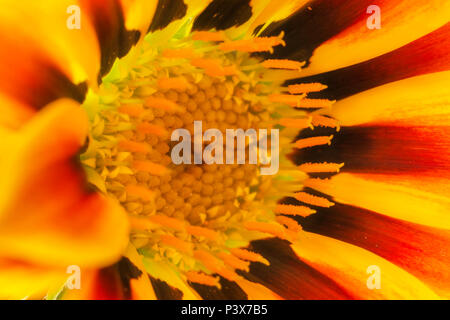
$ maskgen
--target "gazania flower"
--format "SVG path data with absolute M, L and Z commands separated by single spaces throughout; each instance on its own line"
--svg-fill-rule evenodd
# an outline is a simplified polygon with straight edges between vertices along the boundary
M 131 0 L 27 1 L 1 0 L 0 23 L 0 135 L 0 295 L 5 298 L 166 299 L 228 298 L 253 299 L 421 299 L 448 298 L 450 293 L 449 211 L 450 109 L 450 2 L 441 0 L 369 1 L 168 0 L 150 1 Z M 273 175 L 260 175 L 265 160 L 256 164 L 174 164 L 170 156 L 174 146 L 170 134 L 179 127 L 193 133 L 195 120 L 202 121 L 204 129 L 279 129 L 279 171 Z M 381 9 L 381 29 L 368 29 L 366 8 L 376 3 Z M 64 287 L 69 266 L 78 266 L 81 273 L 81 289 Z M 68 28 L 80 8 L 79 28 Z M 270 152 L 260 159 L 274 161 L 274 154 Z

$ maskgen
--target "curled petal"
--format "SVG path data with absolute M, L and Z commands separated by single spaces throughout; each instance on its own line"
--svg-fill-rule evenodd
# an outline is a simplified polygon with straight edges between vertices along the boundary
M 1 131 L 2 137 L 0 147 L 4 156 L 0 158 L 1 170 L 0 190 L 2 190 L 0 200 L 0 255 L 30 263 L 64 267 L 71 265 L 77 265 L 87 267 L 107 266 L 117 260 L 125 249 L 128 241 L 128 221 L 122 209 L 114 202 L 86 189 L 84 172 L 74 159 L 85 140 L 87 131 L 87 117 L 77 104 L 68 100 L 60 100 L 46 107 L 19 132 Z
M 74 5 L 79 5 L 79 1 L 65 0 L 53 2 L 50 6 L 47 2 L 27 0 L 18 2 L 11 0 L 1 0 L 1 6 L 8 9 L 0 12 L 0 29 L 1 39 L 21 46 L 23 50 L 21 55 L 30 52 L 34 58 L 34 50 L 39 53 L 69 77 L 70 81 L 77 84 L 87 80 L 91 83 L 95 83 L 100 65 L 100 53 L 96 33 L 85 11 L 81 10 L 81 29 L 68 29 L 68 21 L 73 11 L 68 10 Z M 2 43 L 2 62 L 18 59 L 15 55 L 19 52 L 12 46 Z M 10 62 L 8 66 L 14 70 L 17 65 Z M 21 63 L 26 61 L 21 59 Z M 42 40 L 45 35 L 45 41 Z

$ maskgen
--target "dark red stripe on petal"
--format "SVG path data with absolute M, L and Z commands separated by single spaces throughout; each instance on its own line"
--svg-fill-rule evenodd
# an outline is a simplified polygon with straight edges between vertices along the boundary
M 187 5 L 181 0 L 159 0 L 152 22 L 149 28 L 149 33 L 158 30 L 163 29 L 167 26 L 173 21 L 183 18 L 186 14 L 187 10 Z
M 169 285 L 164 281 L 154 278 L 153 277 L 149 275 L 150 280 L 152 285 L 155 292 L 156 297 L 160 300 L 181 300 L 183 296 L 183 294 L 179 289 L 172 287 Z
M 447 272 L 450 265 L 450 248 L 448 244 L 450 240 L 450 232 L 436 229 L 402 221 L 378 214 L 371 211 L 338 203 L 330 208 L 322 208 L 317 213 L 306 218 L 297 218 L 301 223 L 304 230 L 330 237 L 352 244 L 370 251 L 384 258 L 409 272 L 420 279 L 433 286 L 435 290 L 450 288 L 450 273 Z
M 419 75 L 443 71 L 450 69 L 450 22 L 439 29 L 413 42 L 394 51 L 368 61 L 344 68 L 316 75 L 289 81 L 289 84 L 300 82 L 319 82 L 327 85 L 328 88 L 319 93 L 311 94 L 310 97 L 325 97 L 328 99 L 333 99 L 340 100 L 355 94 L 381 85 Z
M 208 300 L 247 300 L 247 294 L 235 283 L 221 277 L 220 276 L 220 281 L 221 289 L 217 288 L 217 287 L 198 284 L 196 283 L 189 283 L 197 292 L 203 299 Z
M 314 269 L 300 260 L 298 258 L 290 247 L 288 242 L 280 239 L 267 239 L 255 241 L 251 243 L 250 249 L 264 256 L 270 263 L 270 267 L 260 263 L 252 263 L 250 269 L 249 273 L 238 272 L 249 280 L 263 285 L 277 294 L 286 299 L 351 299 L 352 297 L 340 286 L 330 278 Z
M 122 284 L 118 270 L 117 265 L 115 265 L 110 267 L 102 269 L 97 274 L 94 285 L 92 296 L 88 297 L 91 299 L 100 300 L 121 300 L 125 299 L 122 288 Z
M 98 37 L 101 50 L 101 68 L 99 76 L 99 79 L 107 73 L 111 68 L 116 58 L 122 58 L 138 40 L 141 32 L 134 30 L 126 30 L 124 22 L 124 17 L 122 8 L 120 2 L 117 0 L 107 0 L 95 1 L 83 0 L 81 1 L 83 9 L 87 11 L 94 26 Z
M 211 29 L 224 30 L 232 27 L 241 25 L 251 18 L 252 14 L 252 10 L 250 4 L 250 0 L 213 0 L 203 12 L 195 19 L 194 26 L 194 30 L 207 30 Z
M 309 59 L 316 48 L 326 41 L 360 20 L 367 16 L 366 11 L 368 6 L 378 2 L 371 0 L 317 0 L 309 2 L 303 7 L 289 17 L 281 21 L 275 22 L 268 26 L 263 32 L 263 36 L 274 36 L 280 34 L 283 30 L 285 34 L 286 47 L 279 46 L 275 48 L 274 56 L 280 58 L 287 58 L 301 61 Z
M 292 157 L 297 164 L 308 162 L 328 162 L 345 163 L 343 170 L 354 173 L 403 174 L 418 174 L 430 176 L 443 175 L 450 176 L 450 127 L 446 126 L 434 127 L 402 127 L 386 124 L 386 126 L 366 126 L 344 127 L 334 135 L 331 146 L 321 146 L 295 151 Z M 299 137 L 306 137 L 318 135 L 321 130 L 304 130 Z
M 71 81 L 63 72 L 46 58 L 30 50 L 22 50 L 22 44 L 10 42 L 8 46 L 8 52 L 14 52 L 14 54 L 0 54 L 0 71 L 1 75 L 0 80 L 0 91 L 37 110 L 40 109 L 49 103 L 60 98 L 71 98 L 81 103 L 84 99 L 87 89 L 86 83 L 75 85 Z

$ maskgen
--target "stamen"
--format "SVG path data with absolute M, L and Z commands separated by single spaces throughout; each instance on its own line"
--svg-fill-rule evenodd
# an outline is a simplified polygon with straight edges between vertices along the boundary
M 312 195 L 305 192 L 299 192 L 294 195 L 296 199 L 300 201 L 311 205 L 323 207 L 327 207 L 328 208 L 334 205 L 334 203 L 329 201 L 325 198 L 317 196 Z
M 320 136 L 307 138 L 301 139 L 296 141 L 294 146 L 298 149 L 302 149 L 312 147 L 323 145 L 331 145 L 331 140 L 333 139 L 333 135 L 329 136 Z
M 303 84 L 288 85 L 288 89 L 291 94 L 300 94 L 312 92 L 318 92 L 328 88 L 327 86 L 320 83 L 305 83 Z
M 281 225 L 266 222 L 250 221 L 244 223 L 244 226 L 247 230 L 252 231 L 259 231 L 259 232 L 271 234 L 278 237 L 282 239 L 286 239 L 285 230 Z
M 196 250 L 194 253 L 194 258 L 198 260 L 209 270 L 218 274 L 231 281 L 235 281 L 234 280 L 237 276 L 235 273 L 221 266 L 220 260 L 219 260 L 209 253 L 203 250 Z
M 283 118 L 279 120 L 279 124 L 285 127 L 289 128 L 302 129 L 309 128 L 313 128 L 311 122 L 311 117 L 307 117 L 309 118 L 296 119 L 290 118 Z
M 136 170 L 150 173 L 151 174 L 158 176 L 160 176 L 164 175 L 168 173 L 168 169 L 164 166 L 150 161 L 140 160 L 135 160 L 133 163 L 133 168 Z
M 169 235 L 161 235 L 160 238 L 161 242 L 178 250 L 185 253 L 190 254 L 192 253 L 193 246 L 192 243 L 185 242 L 173 236 Z
M 253 262 L 260 262 L 264 264 L 268 265 L 270 264 L 268 260 L 267 260 L 259 254 L 256 253 L 248 250 L 237 248 L 233 248 L 229 250 L 233 255 L 241 259 Z
M 196 41 L 204 41 L 217 42 L 221 42 L 226 40 L 224 32 L 199 31 L 197 31 L 192 35 L 192 39 Z
M 164 127 L 148 123 L 144 122 L 143 122 L 139 124 L 138 124 L 136 129 L 137 129 L 138 132 L 145 134 L 149 134 L 158 136 L 163 137 L 167 136 L 168 134 L 167 130 Z
M 315 108 L 331 108 L 335 101 L 332 101 L 324 99 L 302 99 L 297 106 L 299 108 L 306 108 L 310 109 Z
M 171 78 L 162 78 L 158 79 L 158 84 L 157 82 L 158 88 L 159 88 L 163 90 L 168 90 L 173 89 L 181 91 L 185 91 L 188 89 L 189 85 L 187 80 L 183 77 L 175 77 Z
M 281 224 L 285 225 L 288 229 L 289 230 L 295 233 L 297 233 L 301 231 L 302 229 L 302 227 L 294 220 L 288 217 L 279 215 L 281 216 L 279 216 L 276 217 L 276 221 L 280 223 Z
M 195 51 L 191 48 L 183 48 L 181 49 L 167 49 L 163 51 L 162 56 L 166 58 L 174 58 L 193 59 L 197 57 L 197 55 Z
M 119 149 L 125 151 L 141 153 L 147 153 L 151 151 L 151 147 L 146 143 L 142 143 L 128 140 L 120 140 L 118 144 Z
M 234 66 L 223 67 L 220 62 L 219 60 L 211 59 L 200 58 L 196 59 L 192 59 L 190 64 L 198 68 L 204 69 L 206 74 L 210 76 L 214 76 L 218 77 L 223 76 L 228 76 L 232 75 L 236 73 Z
M 162 215 L 152 215 L 154 216 L 149 216 L 148 219 L 152 222 L 160 225 L 166 227 L 174 229 L 179 231 L 183 231 L 185 227 L 184 221 L 172 218 Z
M 275 209 L 274 212 L 278 214 L 283 214 L 299 216 L 306 217 L 317 212 L 314 210 L 310 208 L 305 206 L 295 205 L 278 204 Z
M 134 195 L 141 198 L 143 200 L 147 202 L 149 202 L 153 200 L 154 198 L 154 193 L 147 188 L 136 185 L 135 185 L 130 184 L 125 187 L 126 189 L 127 194 L 132 195 Z
M 219 254 L 218 252 L 218 257 L 223 260 L 223 262 L 234 269 L 239 270 L 249 271 L 249 262 L 244 261 L 230 254 L 228 254 L 224 252 L 220 252 Z
M 144 110 L 145 111 L 142 105 L 143 104 L 137 104 L 131 105 L 133 104 L 129 104 L 127 105 L 123 105 L 118 108 L 118 111 L 122 113 L 127 114 L 133 117 L 138 117 L 143 114 Z
M 302 99 L 304 99 L 306 95 L 296 95 L 278 94 L 273 94 L 269 96 L 269 100 L 272 102 L 285 104 L 291 106 L 298 107 L 300 104 Z
M 273 47 L 280 45 L 284 46 L 285 48 L 286 44 L 284 40 L 283 41 L 284 33 L 283 31 L 279 36 L 265 37 L 258 37 L 254 38 L 254 40 L 257 44 L 258 43 Z
M 175 112 L 176 111 L 182 111 L 183 109 L 177 105 L 177 104 L 172 101 L 162 98 L 150 97 L 145 100 L 145 105 L 148 107 L 152 108 L 161 109 L 165 111 Z
M 338 122 L 334 119 L 329 117 L 327 117 L 320 115 L 313 115 L 312 118 L 312 125 L 314 126 L 323 127 L 336 128 L 338 132 L 340 131 L 340 127 Z
M 224 42 L 219 45 L 219 49 L 225 52 L 236 51 L 252 53 L 255 52 L 273 52 L 273 47 L 271 42 L 263 42 L 265 41 L 259 42 L 253 38 L 249 40 L 240 40 Z
M 187 225 L 186 230 L 189 234 L 199 237 L 204 237 L 211 240 L 215 241 L 219 241 L 220 237 L 218 233 L 210 229 L 202 227 L 196 226 L 188 226 Z
M 301 62 L 292 60 L 282 59 L 270 59 L 263 62 L 262 61 L 262 66 L 268 69 L 278 69 L 295 70 L 299 70 L 300 72 L 301 68 L 305 65 L 305 62 Z
M 311 178 L 307 179 L 303 182 L 304 187 L 307 187 L 312 189 L 319 190 L 328 182 L 329 182 L 329 179 Z
M 203 273 L 193 271 L 189 271 L 185 273 L 185 275 L 188 281 L 204 285 L 219 287 L 220 289 L 219 279 L 218 277 L 214 277 Z
M 147 231 L 155 228 L 155 224 L 150 221 L 150 220 L 146 218 L 133 216 L 129 216 L 129 218 L 130 226 L 131 230 L 140 231 Z
M 344 165 L 344 163 L 339 164 L 333 163 L 329 163 L 326 162 L 322 163 L 307 163 L 303 164 L 298 167 L 301 171 L 308 173 L 330 173 L 339 172 L 340 170 Z

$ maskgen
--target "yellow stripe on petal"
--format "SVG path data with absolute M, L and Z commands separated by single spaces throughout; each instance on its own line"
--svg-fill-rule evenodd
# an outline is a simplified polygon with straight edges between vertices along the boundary
M 79 5 L 78 1 L 68 0 L 55 1 L 50 4 L 44 1 L 22 0 L 24 1 L 0 0 L 1 7 L 9 9 L 0 11 L 0 29 L 5 29 L 14 34 L 15 38 L 22 42 L 28 42 L 38 48 L 55 62 L 70 78 L 75 83 L 80 83 L 86 80 L 90 81 L 91 85 L 96 85 L 98 72 L 100 68 L 100 51 L 96 34 L 88 16 L 81 11 L 81 22 L 80 29 L 68 29 L 68 20 L 74 12 L 68 10 L 69 6 Z
M 356 246 L 334 239 L 312 233 L 302 232 L 299 237 L 298 241 L 291 246 L 300 259 L 334 280 L 336 282 L 343 287 L 357 299 L 440 299 L 435 293 L 418 279 L 407 272 L 386 260 L 370 252 Z M 373 273 L 367 271 L 370 266 L 376 266 L 380 272 L 380 289 L 373 289 L 370 277 Z M 368 287 L 368 278 L 369 280 L 369 285 L 372 289 Z
M 415 77 L 391 83 L 366 91 L 340 101 L 333 106 L 332 115 L 344 126 L 350 126 L 368 123 L 373 123 L 394 122 L 408 126 L 429 126 L 450 125 L 450 70 L 445 72 L 433 73 Z
M 390 184 L 385 182 L 364 179 L 363 175 L 343 173 L 326 180 L 312 179 L 305 181 L 304 185 L 331 196 L 339 202 L 367 209 L 393 218 L 436 228 L 445 229 L 450 229 L 450 198 L 447 196 L 442 196 L 408 187 Z M 357 190 L 357 194 L 355 197 L 355 190 Z
M 367 20 L 371 14 L 363 15 L 362 19 L 355 24 L 329 40 L 316 49 L 311 59 L 311 65 L 303 71 L 305 75 L 311 75 L 341 68 L 368 60 L 399 48 L 434 31 L 448 23 L 450 15 L 450 2 L 445 0 L 390 0 L 380 4 L 381 14 L 381 28 L 373 30 L 367 27 Z
M 125 22 L 125 26 L 127 30 L 139 30 L 141 33 L 141 38 L 145 36 L 155 13 L 158 1 L 138 0 L 120 0 L 122 7 L 124 11 Z
M 133 245 L 129 244 L 127 249 L 125 255 L 142 273 L 138 279 L 131 279 L 130 283 L 132 299 L 137 300 L 155 300 L 156 296 L 152 285 L 146 271 L 143 263 L 142 256 L 138 253 Z

